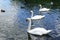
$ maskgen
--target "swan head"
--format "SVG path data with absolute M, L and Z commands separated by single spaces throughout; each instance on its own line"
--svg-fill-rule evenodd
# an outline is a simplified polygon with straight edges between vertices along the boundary
M 30 12 L 33 13 L 32 9 Z
M 33 13 L 31 15 L 32 18 L 34 13 L 32 10 L 29 12 Z

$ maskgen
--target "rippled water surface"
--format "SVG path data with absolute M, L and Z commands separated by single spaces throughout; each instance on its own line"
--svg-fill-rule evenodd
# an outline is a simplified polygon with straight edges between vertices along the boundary
M 16 1 L 8 0 L 0 0 L 0 10 L 2 9 L 6 11 L 4 12 L 2 12 L 0 11 L 0 39 L 3 40 L 15 40 L 13 39 L 18 40 L 27 40 L 27 35 L 26 31 L 28 27 L 28 22 L 26 22 L 26 18 L 30 17 L 30 15 L 31 15 L 29 10 L 31 9 L 28 8 L 20 2 Z M 56 30 L 59 36 L 60 30 L 59 31 L 60 25 L 60 9 L 52 9 L 48 12 L 42 12 L 41 16 L 42 15 L 46 15 L 44 16 L 46 17 L 41 20 L 39 20 L 33 21 L 33 23 L 35 26 L 36 28 L 36 26 L 41 27 L 45 27 L 43 28 L 49 29 Z M 38 12 L 39 7 L 35 6 L 33 8 L 34 12 L 34 16 L 35 15 L 39 14 L 39 10 Z M 39 22 L 38 23 L 38 21 L 39 21 Z

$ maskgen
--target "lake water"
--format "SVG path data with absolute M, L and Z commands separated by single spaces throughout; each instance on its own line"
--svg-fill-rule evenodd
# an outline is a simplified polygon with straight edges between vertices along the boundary
M 4 12 L 2 12 L 0 11 L 0 40 L 27 40 L 27 33 L 26 33 L 28 26 L 28 22 L 26 22 L 26 18 L 30 17 L 31 16 L 30 9 L 31 11 L 31 7 L 29 8 L 26 4 L 25 6 L 22 2 L 9 0 L 0 0 L 0 10 L 2 9 L 6 11 Z M 51 9 L 50 11 L 46 12 L 42 12 L 41 15 L 46 15 L 44 16 L 46 17 L 41 20 L 32 21 L 34 22 L 32 23 L 36 26 L 33 27 L 39 26 L 37 27 L 43 27 L 47 29 L 51 29 L 56 31 L 57 33 L 56 37 L 57 36 L 60 35 L 60 9 Z M 35 5 L 32 9 L 34 11 L 34 15 L 36 15 L 40 14 L 38 10 L 39 10 L 39 6 Z

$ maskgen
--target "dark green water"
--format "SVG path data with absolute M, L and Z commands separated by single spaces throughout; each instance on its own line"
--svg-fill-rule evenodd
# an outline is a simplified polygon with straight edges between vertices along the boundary
M 38 3 L 37 2 L 35 3 L 35 2 L 34 3 L 30 3 L 30 4 L 28 2 L 25 2 L 25 1 L 0 0 L 0 10 L 2 9 L 5 10 L 5 12 L 2 12 L 0 11 L 0 40 L 27 40 L 27 34 L 26 31 L 28 27 L 28 22 L 26 22 L 26 18 L 30 17 L 31 14 L 30 14 L 30 10 L 32 9 L 34 11 L 34 15 L 39 14 L 39 11 L 38 10 L 39 10 L 39 7 L 38 4 L 40 4 L 39 2 Z M 47 29 L 52 29 L 52 30 L 56 30 L 58 34 L 59 35 L 60 34 L 60 30 L 59 29 L 60 28 L 60 9 L 59 8 L 60 8 L 60 4 L 59 4 L 60 2 L 54 2 L 54 5 L 50 5 L 50 0 L 49 3 L 46 2 L 46 4 L 45 4 L 45 2 L 43 1 L 42 5 L 43 5 L 43 7 L 48 7 L 48 8 L 51 8 L 51 10 L 49 12 L 44 12 L 44 13 L 42 12 L 42 14 L 41 15 L 46 15 L 46 17 L 40 21 L 39 19 L 38 21 L 33 21 L 34 23 L 33 23 L 35 25 L 35 28 L 37 26 L 43 27 Z M 46 6 L 46 5 L 48 5 Z M 48 6 L 49 5 L 49 6 Z M 38 21 L 39 21 L 39 22 Z M 57 35 L 56 36 L 57 36 Z

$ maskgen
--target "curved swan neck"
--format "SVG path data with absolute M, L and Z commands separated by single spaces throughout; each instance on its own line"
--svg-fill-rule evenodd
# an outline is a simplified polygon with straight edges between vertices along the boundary
M 28 30 L 28 31 L 31 30 L 31 19 L 29 19 Z
M 31 30 L 31 19 L 29 19 L 28 31 L 29 30 Z M 32 18 L 34 13 L 33 12 L 31 9 L 30 13 L 31 11 L 31 18 Z

